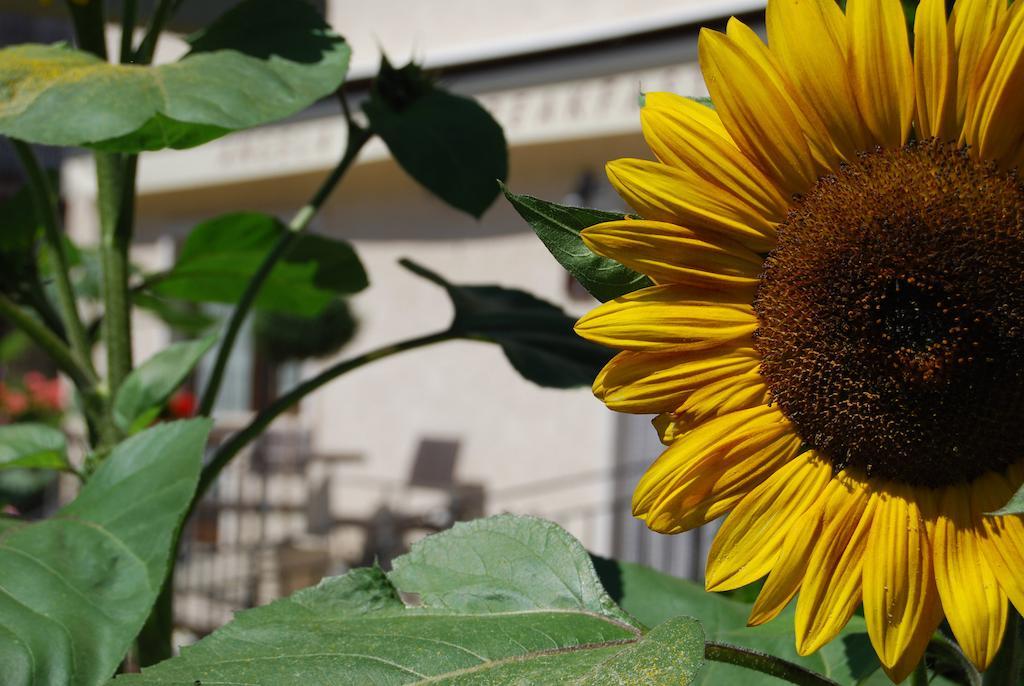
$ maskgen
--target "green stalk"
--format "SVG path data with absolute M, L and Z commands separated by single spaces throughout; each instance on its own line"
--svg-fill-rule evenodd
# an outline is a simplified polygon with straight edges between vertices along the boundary
M 95 153 L 98 187 L 98 201 L 101 229 L 101 260 L 103 269 L 104 327 L 104 339 L 107 349 L 109 391 L 112 398 L 132 369 L 131 330 L 131 303 L 128 289 L 129 269 L 129 251 L 133 227 L 135 174 L 138 156 L 126 156 L 104 153 Z
M 92 371 L 91 352 L 87 334 L 78 310 L 75 295 L 71 284 L 69 260 L 57 213 L 57 196 L 31 147 L 23 141 L 12 140 L 16 152 L 28 176 L 37 218 L 43 225 L 45 238 L 53 253 L 55 260 L 55 281 L 59 308 L 64 330 L 74 352 L 88 370 Z
M 170 0 L 159 0 L 152 17 L 146 33 L 132 61 L 141 64 L 148 64 L 152 61 L 158 39 L 166 24 L 181 3 L 175 3 Z
M 802 686 L 840 686 L 837 682 L 798 665 L 769 654 L 743 647 L 709 641 L 705 645 L 705 656 L 707 660 L 731 664 L 762 673 Z
M 47 353 L 61 371 L 68 375 L 79 388 L 95 388 L 98 382 L 94 374 L 84 363 L 54 332 L 33 316 L 20 307 L 4 294 L 0 294 L 0 315 L 23 331 L 43 350 Z
M 372 362 L 406 351 L 458 338 L 458 335 L 449 330 L 410 339 L 377 349 L 351 359 L 340 362 L 328 368 L 316 376 L 299 384 L 257 414 L 247 426 L 234 434 L 216 450 L 211 460 L 204 467 L 190 509 L 190 513 L 227 464 L 245 447 L 257 437 L 278 417 L 302 399 L 336 378 Z
M 991 666 L 983 675 L 983 686 L 1020 686 L 1024 677 L 1024 636 L 1019 615 L 1012 607 L 1008 618 L 1002 645 Z
M 99 382 L 93 371 L 47 326 L 20 307 L 6 295 L 0 294 L 0 317 L 4 318 L 27 334 L 54 362 L 58 368 L 72 380 L 81 394 L 84 412 L 92 430 L 96 431 L 101 441 L 109 439 L 109 426 L 105 420 L 106 403 L 99 387 Z
M 122 7 L 122 20 L 120 50 L 119 59 L 121 63 L 128 63 L 133 61 L 132 49 L 133 35 L 136 23 L 137 13 L 137 5 L 136 0 L 123 0 Z
M 216 358 L 211 376 L 201 402 L 199 414 L 209 416 L 216 401 L 228 360 L 242 325 L 262 286 L 278 261 L 288 252 L 297 236 L 306 228 L 352 164 L 372 134 L 353 123 L 346 110 L 346 119 L 349 125 L 349 139 L 344 155 L 307 204 L 296 213 L 286 232 L 263 261 L 234 309 Z M 331 379 L 326 378 L 312 387 L 311 382 L 326 376 L 326 372 L 281 398 L 257 416 L 249 426 L 222 446 L 213 460 L 203 471 L 198 488 L 183 523 L 187 521 L 203 494 L 223 468 L 239 451 L 276 417 L 305 394 L 296 392 L 306 386 L 308 393 Z M 136 642 L 141 666 L 147 666 L 169 654 L 173 627 L 173 588 L 174 564 L 173 558 L 157 602 Z M 361 362 L 349 361 L 358 366 L 409 347 L 392 347 L 363 356 Z M 176 533 L 173 550 L 177 551 L 181 533 L 181 526 Z M 411 341 L 398 345 L 415 347 L 427 343 Z M 348 370 L 336 371 L 336 376 Z
M 915 669 L 912 675 L 912 680 L 911 682 L 912 686 L 928 686 L 929 682 L 927 666 L 924 658 L 922 657 L 921 661 Z
M 303 232 L 355 160 L 362 148 L 371 136 L 371 132 L 350 123 L 348 144 L 341 160 L 324 181 L 309 202 L 299 210 L 288 225 L 289 230 L 283 234 L 259 267 L 234 309 L 227 326 L 204 393 L 199 408 L 199 415 L 208 416 L 212 413 L 235 342 L 245 320 L 262 287 L 279 260 L 287 254 L 299 234 Z
M 320 374 L 300 384 L 259 413 L 246 427 L 235 434 L 217 449 L 211 461 L 203 468 L 198 486 L 182 524 L 176 533 L 172 550 L 177 551 L 184 522 L 188 521 L 203 496 L 227 464 L 281 414 L 303 398 L 339 376 L 377 360 L 405 351 L 456 338 L 450 330 L 411 339 L 378 349 L 339 363 L 325 370 Z M 140 664 L 144 667 L 169 657 L 171 632 L 173 625 L 173 591 L 174 559 L 173 557 L 161 592 L 154 609 L 137 641 Z
M 106 60 L 108 55 L 106 46 L 105 33 L 104 3 L 99 0 L 92 1 L 83 4 L 67 0 L 67 5 L 72 19 L 77 45 L 80 49 L 94 54 L 102 59 Z

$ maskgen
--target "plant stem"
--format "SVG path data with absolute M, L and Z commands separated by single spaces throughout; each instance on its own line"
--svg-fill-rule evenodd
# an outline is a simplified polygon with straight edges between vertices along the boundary
M 915 669 L 912 675 L 912 686 L 928 686 L 929 682 L 927 666 L 924 658 L 922 657 L 921 661 Z
M 138 156 L 126 156 L 96 152 L 96 163 L 98 186 L 98 200 L 101 228 L 101 259 L 103 268 L 104 326 L 104 338 L 107 349 L 109 391 L 112 398 L 132 369 L 131 326 L 131 305 L 128 289 L 129 266 L 128 261 L 133 226 L 135 174 Z
M 132 61 L 139 64 L 148 64 L 152 61 L 158 39 L 163 30 L 166 23 L 176 10 L 179 3 L 174 3 L 170 0 L 159 0 L 151 19 L 149 26 L 141 44 L 136 52 Z
M 136 0 L 123 0 L 122 7 L 122 20 L 120 50 L 119 59 L 121 63 L 128 63 L 133 61 L 132 49 L 133 37 L 136 22 L 137 12 L 137 5 Z
M 303 398 L 339 376 L 377 360 L 405 351 L 456 338 L 456 333 L 446 331 L 415 338 L 380 348 L 334 365 L 316 376 L 300 384 L 259 413 L 248 426 L 233 435 L 216 450 L 210 462 L 203 468 L 197 489 L 190 504 L 188 512 L 176 532 L 172 550 L 177 551 L 182 530 L 203 496 L 221 472 L 234 457 L 280 415 Z M 170 650 L 170 636 L 173 626 L 173 583 L 175 560 L 173 556 L 165 580 L 155 607 L 137 641 L 141 666 L 153 664 L 146 660 L 158 660 Z
M 108 55 L 106 46 L 105 33 L 104 3 L 99 1 L 83 3 L 75 2 L 68 0 L 67 5 L 71 15 L 78 47 L 99 57 L 106 60 Z
M 69 376 L 77 386 L 85 388 L 95 387 L 97 381 L 95 376 L 67 345 L 52 331 L 40 321 L 20 307 L 6 295 L 0 294 L 0 315 L 22 330 L 42 349 L 50 356 L 60 370 Z
M 1011 607 L 1006 626 L 1002 645 L 992 664 L 984 674 L 982 682 L 984 686 L 1017 686 L 1021 683 L 1022 671 L 1024 664 L 1024 636 L 1021 631 L 1021 623 L 1019 614 Z
M 370 132 L 350 122 L 348 143 L 342 159 L 327 177 L 307 204 L 299 210 L 288 225 L 289 231 L 285 232 L 267 255 L 250 281 L 234 309 L 228 323 L 204 393 L 199 408 L 199 415 L 209 416 L 213 411 L 230 355 L 242 326 L 263 285 L 277 263 L 291 248 L 298 235 L 305 229 L 355 160 L 362 148 L 371 136 Z
M 705 646 L 705 659 L 713 661 L 731 664 L 779 678 L 799 686 L 840 686 L 837 682 L 800 666 L 769 654 L 743 647 L 708 641 Z
M 191 508 L 192 510 L 226 465 L 246 446 L 279 416 L 303 398 L 338 377 L 367 364 L 402 352 L 453 339 L 459 336 L 448 330 L 411 339 L 383 347 L 335 364 L 314 377 L 299 384 L 257 414 L 247 426 L 234 434 L 216 450 L 211 460 L 203 469 Z
M 83 409 L 90 426 L 90 431 L 95 430 L 101 440 L 110 440 L 109 426 L 105 420 L 106 402 L 99 389 L 98 381 L 92 369 L 86 366 L 66 344 L 48 327 L 20 307 L 5 295 L 0 294 L 0 316 L 6 319 L 26 333 L 39 347 L 47 353 L 61 371 L 71 378 L 81 394 Z
M 55 281 L 59 308 L 64 329 L 72 349 L 87 370 L 92 371 L 91 350 L 85 328 L 81 319 L 71 282 L 69 260 L 58 217 L 57 206 L 57 197 L 31 146 L 21 140 L 12 140 L 16 152 L 28 176 L 37 218 L 43 225 L 45 237 L 53 253 L 55 261 Z

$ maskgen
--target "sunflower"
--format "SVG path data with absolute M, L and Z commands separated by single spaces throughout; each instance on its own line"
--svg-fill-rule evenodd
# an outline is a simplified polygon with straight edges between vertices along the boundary
M 578 321 L 581 336 L 621 350 L 594 381 L 595 394 L 614 410 L 658 415 L 655 423 L 667 448 L 642 477 L 633 498 L 634 514 L 655 531 L 675 534 L 728 514 L 710 550 L 706 576 L 709 590 L 731 590 L 766 577 L 749 622 L 758 625 L 776 616 L 797 594 L 796 641 L 800 654 L 811 653 L 835 637 L 862 603 L 872 644 L 889 676 L 899 682 L 914 669 L 943 617 L 972 663 L 985 670 L 1002 644 L 1010 603 L 1024 613 L 1024 519 L 993 515 L 1024 482 L 1024 434 L 1015 422 L 1024 416 L 1024 186 L 1016 173 L 1024 154 L 1024 1 L 959 0 L 947 17 L 944 0 L 923 0 L 917 8 L 912 50 L 899 0 L 849 0 L 844 13 L 833 0 L 768 0 L 767 45 L 747 26 L 733 18 L 724 33 L 702 30 L 698 57 L 715 109 L 672 94 L 647 93 L 641 113 L 644 136 L 658 161 L 622 159 L 607 165 L 612 184 L 642 218 L 603 223 L 582 232 L 588 248 L 649 276 L 655 284 L 602 305 Z

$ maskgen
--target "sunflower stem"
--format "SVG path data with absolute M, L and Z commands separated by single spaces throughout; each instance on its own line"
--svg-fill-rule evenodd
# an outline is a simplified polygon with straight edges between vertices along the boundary
M 94 373 L 91 361 L 91 350 L 85 328 L 79 313 L 70 277 L 70 262 L 58 216 L 58 199 L 49 179 L 30 145 L 17 139 L 11 139 L 15 151 L 29 179 L 29 185 L 37 218 L 44 228 L 44 236 L 54 256 L 54 277 L 63 329 L 66 334 L 72 350 L 86 370 Z
M 925 659 L 922 657 L 921 661 L 914 670 L 912 677 L 912 686 L 928 686 L 929 682 L 928 673 Z
M 1002 645 L 992 664 L 983 676 L 983 686 L 1019 686 L 1024 676 L 1022 669 L 1024 665 L 1024 635 L 1022 635 L 1022 625 L 1019 614 L 1015 611 L 1011 611 L 1008 618 Z
M 839 684 L 825 676 L 773 655 L 739 646 L 709 641 L 705 645 L 705 659 L 734 665 L 769 675 L 789 682 L 798 686 L 839 686 Z
M 337 165 L 323 182 L 309 202 L 298 211 L 288 226 L 288 231 L 284 232 L 251 279 L 233 311 L 228 323 L 200 404 L 199 414 L 205 416 L 212 414 L 231 352 L 244 322 L 262 287 L 279 260 L 287 254 L 296 239 L 306 228 L 352 164 L 372 134 L 367 130 L 356 125 L 349 120 L 349 138 L 344 155 Z

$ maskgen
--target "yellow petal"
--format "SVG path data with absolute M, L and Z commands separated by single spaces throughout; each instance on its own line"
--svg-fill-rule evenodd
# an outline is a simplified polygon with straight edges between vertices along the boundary
M 581 234 L 585 245 L 593 252 L 609 257 L 632 269 L 644 273 L 659 283 L 679 283 L 716 289 L 727 288 L 747 288 L 752 295 L 757 283 L 762 261 L 757 254 L 737 243 L 713 234 L 701 233 L 669 223 L 643 220 L 626 220 L 603 223 L 587 228 Z
M 776 408 L 763 406 L 726 415 L 699 426 L 675 441 L 651 466 L 638 484 L 633 497 L 633 513 L 654 530 L 663 533 L 676 533 L 696 527 L 720 516 L 769 475 L 796 455 L 800 447 L 800 440 Z
M 735 240 L 759 252 L 764 252 L 774 247 L 776 229 L 775 224 L 759 212 L 724 192 L 716 185 L 661 163 L 636 159 L 620 159 L 607 163 L 606 170 L 609 180 L 622 198 L 644 218 L 668 222 L 687 227 L 699 232 L 708 232 Z
M 996 30 L 1001 24 L 1006 14 L 1007 4 L 998 0 L 958 0 L 954 6 L 951 19 L 954 32 L 954 47 L 956 54 L 957 75 L 956 92 L 956 119 L 955 130 L 963 129 L 969 92 L 983 52 L 988 44 L 994 39 L 999 39 Z
M 816 500 L 793 524 L 786 534 L 777 562 L 767 579 L 755 602 L 747 625 L 757 626 L 771 620 L 783 610 L 800 588 L 808 569 L 807 565 L 822 530 L 825 506 L 837 489 L 842 487 L 839 481 L 833 478 Z
M 855 95 L 866 125 L 876 143 L 889 148 L 901 147 L 908 138 L 915 109 L 914 76 L 903 9 L 899 0 L 848 0 L 846 12 L 850 34 L 850 63 Z
M 682 423 L 671 413 L 661 413 L 652 420 L 652 425 L 658 434 L 660 440 L 665 446 L 670 445 L 687 432 L 690 429 Z
M 746 338 L 757 328 L 758 322 L 751 306 L 728 291 L 720 292 L 678 285 L 650 287 L 631 293 L 597 307 L 577 322 L 575 330 L 582 337 L 601 344 L 627 350 L 662 352 L 713 348 L 737 339 Z
M 858 111 L 849 75 L 847 62 L 848 42 L 846 19 L 835 0 L 771 0 L 767 5 L 766 18 L 769 47 L 781 64 L 782 70 L 793 86 L 821 117 L 831 142 L 842 157 L 852 159 L 858 152 L 868 149 L 870 138 Z
M 804 512 L 813 506 L 832 478 L 831 465 L 818 457 L 811 451 L 807 451 L 781 468 L 743 499 L 729 515 L 716 535 L 708 557 L 706 576 L 706 586 L 709 591 L 731 590 L 753 582 L 769 573 L 779 560 L 779 554 L 790 529 Z
M 1007 596 L 1000 586 L 981 549 L 978 532 L 972 520 L 969 488 L 964 487 L 950 487 L 942 493 L 933 525 L 933 547 L 936 581 L 944 612 L 955 637 L 967 657 L 983 672 L 990 664 L 1001 644 L 1007 617 Z
M 918 6 L 914 27 L 915 36 L 914 61 L 916 98 L 917 130 L 920 138 L 938 137 L 943 140 L 957 141 L 959 134 L 956 117 L 956 79 L 957 75 L 952 22 L 947 20 L 944 0 L 923 0 Z
M 789 204 L 784 196 L 735 144 L 723 125 L 716 111 L 702 104 L 675 94 L 654 92 L 645 94 L 641 115 L 642 128 L 646 141 L 659 160 L 678 169 L 691 172 L 722 188 L 761 213 L 771 221 L 783 221 Z
M 969 94 L 964 126 L 964 136 L 967 143 L 974 147 L 974 153 L 982 160 L 1003 161 L 1016 160 L 1024 143 L 1024 90 L 1019 86 L 1024 78 L 1024 7 L 1016 3 L 1000 26 L 1005 25 L 1000 41 L 990 44 L 981 58 Z M 992 59 L 983 72 L 981 62 L 987 62 L 989 53 Z
M 1024 612 L 1024 576 L 1020 573 L 1024 568 L 1024 515 L 987 516 L 983 513 L 994 511 L 1004 506 L 1016 491 L 1003 475 L 989 474 L 977 480 L 972 491 L 972 505 L 981 527 L 978 540 L 985 557 L 1000 585 L 1019 612 Z
M 925 525 L 912 488 L 892 483 L 879 494 L 864 559 L 863 578 L 863 598 L 865 615 L 869 636 L 877 654 L 893 681 L 902 681 L 918 664 L 932 635 L 941 621 L 942 615 L 932 567 L 931 549 Z
M 787 194 L 804 193 L 816 180 L 821 169 L 812 155 L 801 124 L 805 119 L 801 106 L 795 99 L 772 64 L 759 53 L 752 54 L 731 37 L 703 28 L 699 40 L 699 58 L 705 81 L 722 121 L 737 144 Z
M 850 619 L 861 600 L 864 555 L 871 526 L 875 499 L 867 493 L 866 484 L 854 479 L 841 480 L 843 487 L 835 490 L 826 504 L 822 532 L 808 561 L 807 571 L 797 603 L 796 620 L 796 643 L 798 654 L 807 655 L 819 649 L 837 635 Z
M 693 391 L 723 379 L 738 376 L 757 368 L 760 360 L 756 352 L 750 347 L 728 346 L 709 350 L 660 354 L 628 352 L 618 353 L 600 373 L 594 383 L 594 393 L 613 410 L 647 414 L 665 412 L 676 409 Z
M 735 42 L 738 47 L 754 60 L 769 68 L 767 73 L 778 88 L 786 93 L 796 106 L 795 114 L 797 123 L 807 142 L 819 174 L 835 168 L 838 159 L 835 148 L 829 138 L 827 130 L 817 113 L 802 96 L 800 92 L 788 79 L 777 56 L 770 51 L 758 34 L 745 24 L 733 17 L 728 21 L 726 35 Z
M 720 380 L 696 390 L 685 399 L 676 412 L 679 417 L 695 424 L 720 415 L 769 403 L 770 396 L 766 383 L 759 371 L 755 369 L 740 375 Z

